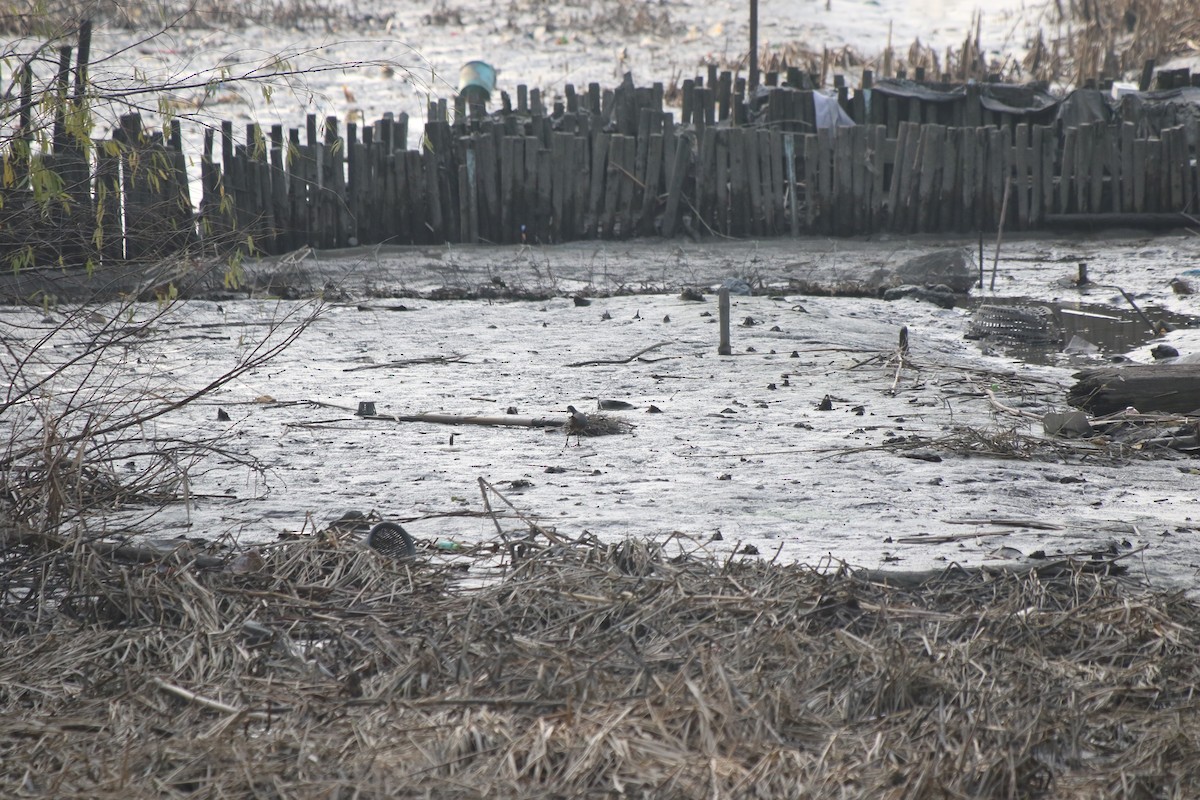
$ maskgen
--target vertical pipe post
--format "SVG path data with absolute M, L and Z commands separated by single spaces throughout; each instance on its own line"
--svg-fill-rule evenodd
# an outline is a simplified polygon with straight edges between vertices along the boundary
M 720 341 L 718 349 L 718 355 L 731 355 L 730 332 L 730 291 L 728 287 L 723 287 L 718 291 L 719 303 L 719 331 Z

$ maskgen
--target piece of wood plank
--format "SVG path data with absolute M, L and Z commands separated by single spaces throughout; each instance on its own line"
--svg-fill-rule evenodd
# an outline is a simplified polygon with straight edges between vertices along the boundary
M 1135 203 L 1135 182 L 1134 178 L 1135 172 L 1134 164 L 1136 155 L 1134 146 L 1136 127 L 1132 122 L 1125 122 L 1120 125 L 1121 177 L 1121 199 L 1123 211 L 1137 211 Z
M 654 132 L 650 137 L 643 176 L 642 201 L 636 227 L 638 234 L 645 236 L 653 233 L 655 218 L 661 195 L 663 153 L 664 149 L 664 134 Z
M 724 236 L 730 236 L 730 174 L 729 141 L 731 129 L 721 129 L 716 131 L 714 157 L 715 161 L 713 178 L 715 195 L 714 214 L 711 223 L 714 229 Z
M 960 140 L 957 128 L 947 128 L 941 145 L 940 162 L 940 186 L 936 187 L 937 225 L 939 231 L 948 232 L 958 229 L 961 224 L 962 205 L 958 201 L 959 192 L 958 183 L 959 179 L 958 170 L 959 166 L 958 149 Z
M 1058 200 L 1056 208 L 1057 213 L 1065 214 L 1079 210 L 1074 201 L 1075 192 L 1076 144 L 1079 135 L 1077 127 L 1071 126 L 1064 131 L 1062 156 L 1058 190 Z
M 678 229 L 681 211 L 684 201 L 684 189 L 691 157 L 691 135 L 682 131 L 671 134 L 675 140 L 674 161 L 670 174 L 670 182 L 667 189 L 667 198 L 662 227 L 662 235 L 667 238 L 674 237 Z
M 1074 374 L 1077 381 L 1068 391 L 1066 399 L 1069 404 L 1097 415 L 1115 413 L 1131 407 L 1142 413 L 1154 412 L 1195 415 L 1200 414 L 1200 364 L 1156 364 L 1118 367 L 1103 367 Z
M 1023 123 L 1017 125 L 1015 130 L 1014 153 L 1014 165 L 1013 188 L 1016 195 L 1017 215 L 1015 227 L 1020 230 L 1027 230 L 1030 226 L 1030 188 L 1031 184 L 1029 172 L 1030 156 L 1029 142 L 1030 136 L 1029 126 Z

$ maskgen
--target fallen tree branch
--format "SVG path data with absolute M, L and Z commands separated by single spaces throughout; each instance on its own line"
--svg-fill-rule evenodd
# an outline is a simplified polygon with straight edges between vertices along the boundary
M 643 349 L 626 358 L 616 359 L 601 359 L 584 361 L 567 364 L 566 367 L 576 367 L 600 365 L 617 365 L 629 363 L 637 359 L 644 354 L 663 347 L 671 342 L 660 342 Z
M 360 418 L 375 421 L 412 422 L 422 422 L 438 424 L 495 426 L 536 428 L 561 427 L 566 424 L 566 419 L 543 417 L 526 417 L 514 415 L 462 415 L 439 413 L 424 413 L 408 415 L 389 415 L 385 414 L 365 415 Z
M 396 360 L 375 364 L 369 364 L 353 367 L 343 368 L 343 372 L 354 372 L 368 370 L 388 368 L 401 368 L 414 365 L 455 363 L 465 358 L 465 354 L 457 354 L 452 356 L 436 356 Z

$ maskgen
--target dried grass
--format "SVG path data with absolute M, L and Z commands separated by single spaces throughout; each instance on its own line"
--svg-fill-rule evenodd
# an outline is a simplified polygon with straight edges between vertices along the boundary
M 689 542 L 550 545 L 497 577 L 469 587 L 458 570 L 426 561 L 409 568 L 361 548 L 319 537 L 262 548 L 265 569 L 253 574 L 115 562 L 84 550 L 40 552 L 30 540 L 12 549 L 0 577 L 0 622 L 7 645 L 0 659 L 0 794 L 11 796 L 397 797 L 564 796 L 911 797 L 1183 797 L 1200 781 L 1200 723 L 1194 711 L 1200 607 L 1178 594 L 1152 592 L 1077 571 L 1060 578 L 952 571 L 914 588 L 885 587 L 830 564 L 824 569 L 712 558 Z

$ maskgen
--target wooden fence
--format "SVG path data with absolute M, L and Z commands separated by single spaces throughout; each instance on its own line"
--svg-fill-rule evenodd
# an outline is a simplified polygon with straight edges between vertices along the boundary
M 430 104 L 429 121 L 412 136 L 404 113 L 363 126 L 309 116 L 304 129 L 246 127 L 239 142 L 231 123 L 205 133 L 198 212 L 193 214 L 177 124 L 164 135 L 146 132 L 136 117 L 126 117 L 110 142 L 98 142 L 90 166 L 74 161 L 73 228 L 104 232 L 72 242 L 40 236 L 37 256 L 79 264 L 85 260 L 156 257 L 197 243 L 280 254 L 308 244 L 322 249 L 372 243 L 433 244 L 449 242 L 542 243 L 641 236 L 746 237 L 817 234 L 841 236 L 879 232 L 965 232 L 1034 229 L 1079 218 L 1133 220 L 1195 210 L 1200 183 L 1196 170 L 1200 120 L 1186 104 L 1127 114 L 1110 121 L 1067 126 L 1045 114 L 990 110 L 979 102 L 980 86 L 965 86 L 953 102 L 898 96 L 865 82 L 856 92 L 840 84 L 837 101 L 854 126 L 817 127 L 817 102 L 804 74 L 766 75 L 764 87 L 749 94 L 743 82 L 724 72 L 682 82 L 680 120 L 665 110 L 663 86 L 635 87 L 630 78 L 614 90 L 566 88 L 564 98 L 547 109 L 537 90 L 518 89 L 515 103 L 505 94 L 492 115 L 459 106 L 451 124 L 446 104 Z M 29 226 L 65 223 L 60 208 L 53 220 L 39 215 L 26 186 L 4 191 L 0 249 L 10 255 Z M 55 153 L 42 157 L 50 168 L 70 155 Z

